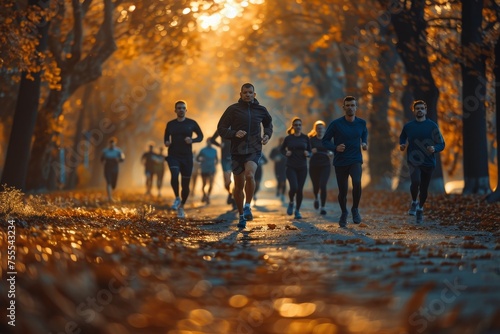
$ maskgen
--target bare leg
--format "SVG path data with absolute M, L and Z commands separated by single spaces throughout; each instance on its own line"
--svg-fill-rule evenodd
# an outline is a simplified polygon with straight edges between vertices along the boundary
M 224 184 L 225 188 L 228 192 L 230 195 L 231 193 L 230 187 L 231 183 L 231 171 L 224 171 L 223 174 L 224 180 Z
M 233 191 L 233 196 L 236 203 L 239 214 L 242 215 L 243 213 L 243 202 L 244 198 L 243 189 L 245 186 L 245 174 L 244 172 L 238 175 L 234 175 L 234 183 L 235 183 Z
M 110 202 L 113 201 L 112 194 L 112 187 L 109 183 L 107 186 L 107 193 L 108 199 Z
M 253 198 L 255 192 L 256 184 L 254 176 L 257 168 L 257 164 L 255 162 L 251 161 L 247 161 L 245 164 L 244 177 L 246 182 L 245 185 L 245 204 L 250 204 Z

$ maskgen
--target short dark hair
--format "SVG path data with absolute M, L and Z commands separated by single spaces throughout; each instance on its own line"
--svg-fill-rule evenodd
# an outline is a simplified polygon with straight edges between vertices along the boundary
M 357 102 L 355 97 L 353 96 L 346 96 L 343 101 L 343 105 L 346 105 L 344 104 L 348 101 L 355 101 Z
M 174 107 L 175 105 L 175 109 L 179 103 L 180 105 L 181 103 L 186 105 L 187 108 L 187 104 L 186 101 L 182 100 L 178 100 L 177 102 L 176 100 Z
M 252 88 L 252 89 L 255 93 L 255 88 L 253 84 L 249 83 L 244 83 L 241 88 L 241 91 L 243 91 L 243 88 Z
M 412 105 L 412 110 L 414 110 L 415 106 L 419 104 L 423 104 L 426 109 L 427 107 L 427 103 L 426 105 L 425 101 L 421 100 L 415 100 Z

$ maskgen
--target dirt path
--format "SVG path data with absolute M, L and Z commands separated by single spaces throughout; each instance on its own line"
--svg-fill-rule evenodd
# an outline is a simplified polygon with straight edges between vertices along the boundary
M 236 213 L 229 211 L 222 199 L 213 200 L 211 206 L 188 210 L 193 214 L 207 219 L 216 216 L 215 223 L 202 226 L 211 241 L 237 245 L 238 252 L 258 252 L 271 267 L 278 267 L 290 276 L 283 276 L 283 282 L 292 281 L 299 286 L 312 285 L 316 296 L 323 288 L 325 293 L 336 292 L 357 312 L 347 312 L 344 316 L 361 316 L 366 330 L 378 325 L 382 329 L 406 328 L 418 333 L 439 325 L 449 316 L 460 314 L 467 326 L 460 328 L 479 332 L 488 327 L 488 319 L 500 309 L 500 252 L 493 235 L 483 232 L 470 233 L 429 221 L 419 225 L 405 212 L 394 212 L 389 208 L 360 207 L 364 222 L 359 225 L 349 223 L 346 229 L 338 226 L 339 209 L 331 203 L 326 216 L 321 216 L 313 209 L 312 200 L 304 200 L 302 212 L 304 219 L 295 219 L 285 213 L 286 205 L 269 194 L 261 195 L 253 210 L 255 219 L 247 224 L 247 228 L 243 230 L 236 228 Z M 483 323 L 468 323 L 465 319 L 475 319 L 476 315 L 483 319 Z
M 214 197 L 207 207 L 196 196 L 188 202 L 187 219 L 177 219 L 174 212 L 169 210 L 170 200 L 147 198 L 140 193 L 124 194 L 118 203 L 104 202 L 102 192 L 51 194 L 40 203 L 34 215 L 13 221 L 0 221 L 0 249 L 7 250 L 9 226 L 15 226 L 16 264 L 17 273 L 15 277 L 16 327 L 0 322 L 0 333 L 37 334 L 41 333 L 146 334 L 276 334 L 385 333 L 389 334 L 418 333 L 475 333 L 487 334 L 500 332 L 500 249 L 496 236 L 488 232 L 461 231 L 457 228 L 430 221 L 418 226 L 400 205 L 393 205 L 398 194 L 364 193 L 360 209 L 364 223 L 340 228 L 338 222 L 339 210 L 335 204 L 329 203 L 325 217 L 313 210 L 312 200 L 304 200 L 301 220 L 286 216 L 286 205 L 270 194 L 262 192 L 253 211 L 255 218 L 242 230 L 236 227 L 236 212 L 230 210 L 223 195 Z M 1 276 L 3 283 L 8 277 L 7 258 L 3 256 Z M 9 285 L 0 286 L 1 297 L 8 296 Z M 6 320 L 6 307 L 0 314 Z

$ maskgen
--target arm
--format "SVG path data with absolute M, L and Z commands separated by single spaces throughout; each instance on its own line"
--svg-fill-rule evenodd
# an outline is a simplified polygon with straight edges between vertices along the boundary
M 405 130 L 406 128 L 406 126 L 404 126 L 400 135 L 399 138 L 400 151 L 404 151 L 406 148 L 407 138 L 408 140 L 407 134 Z
M 171 136 L 169 128 L 168 123 L 167 123 L 164 134 L 164 143 L 166 147 L 167 145 L 167 148 L 170 144 L 170 138 Z
M 193 139 L 192 138 L 192 143 L 201 142 L 203 140 L 204 136 L 201 129 L 198 124 L 199 123 L 195 122 L 195 126 L 194 131 L 196 133 L 197 137 Z
M 221 147 L 221 143 L 217 142 L 217 140 L 216 140 L 219 136 L 219 134 L 217 130 L 216 130 L 212 136 L 211 137 L 210 142 L 214 145 L 218 147 Z
M 361 145 L 363 150 L 367 150 L 368 147 L 367 144 L 368 131 L 367 130 L 366 124 L 365 122 L 361 138 Z
M 231 124 L 232 122 L 231 111 L 229 107 L 223 114 L 220 119 L 217 126 L 217 131 L 221 138 L 230 139 L 234 138 L 237 131 L 231 129 Z
M 435 143 L 434 148 L 434 152 L 437 153 L 443 151 L 445 147 L 445 142 L 443 137 L 438 127 L 436 125 L 436 129 L 434 131 L 433 136 L 434 138 L 433 139 Z
M 283 142 L 280 147 L 280 151 L 282 155 L 286 156 L 287 148 L 288 137 L 285 137 L 285 138 Z
M 311 145 L 310 138 L 306 136 L 307 140 L 306 156 L 306 157 L 310 157 L 311 155 L 312 150 Z
M 336 151 L 337 145 L 331 141 L 333 137 L 334 133 L 334 124 L 332 121 L 328 127 L 322 139 L 322 143 L 325 148 L 331 151 Z
M 267 144 L 267 143 L 272 136 L 273 132 L 272 118 L 266 108 L 266 115 L 262 122 L 264 128 L 263 144 Z M 267 140 L 264 140 L 265 138 L 267 135 Z

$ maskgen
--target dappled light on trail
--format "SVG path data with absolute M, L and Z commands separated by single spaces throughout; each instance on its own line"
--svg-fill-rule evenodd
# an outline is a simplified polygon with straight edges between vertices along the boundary
M 104 202 L 105 194 L 93 192 L 60 193 L 42 196 L 32 203 L 26 199 L 36 213 L 15 213 L 16 239 L 16 279 L 17 325 L 18 333 L 64 332 L 68 327 L 86 333 L 312 333 L 401 333 L 419 330 L 423 333 L 465 333 L 477 324 L 477 301 L 481 300 L 482 319 L 493 329 L 499 329 L 489 320 L 498 310 L 498 269 L 499 259 L 498 232 L 488 234 L 486 230 L 469 233 L 460 230 L 461 225 L 440 227 L 437 220 L 418 226 L 400 214 L 407 204 L 400 196 L 389 193 L 366 194 L 363 210 L 364 220 L 360 225 L 339 229 L 334 206 L 326 217 L 313 213 L 310 199 L 305 199 L 304 220 L 292 219 L 286 215 L 283 203 L 268 192 L 263 191 L 253 211 L 255 217 L 244 230 L 237 229 L 234 221 L 236 213 L 226 206 L 224 195 L 216 195 L 211 205 L 200 205 L 195 197 L 187 208 L 188 219 L 178 219 L 164 199 L 147 200 L 140 193 L 118 193 L 119 202 Z M 1 221 L 0 247 L 6 248 L 8 218 Z M 429 215 L 443 216 L 441 199 L 434 198 Z M 7 278 L 6 261 L 2 251 L 1 279 Z M 0 332 L 9 330 L 3 321 Z

